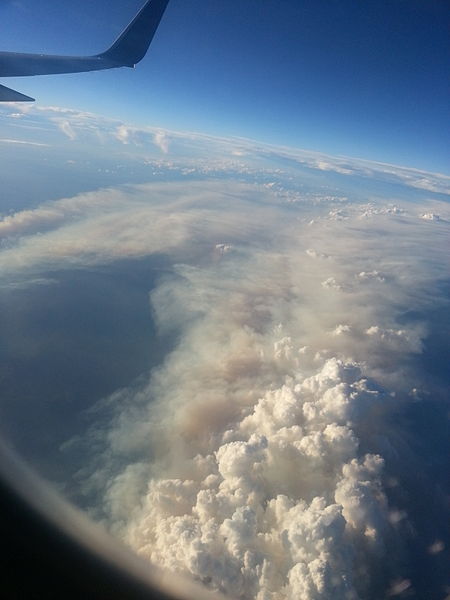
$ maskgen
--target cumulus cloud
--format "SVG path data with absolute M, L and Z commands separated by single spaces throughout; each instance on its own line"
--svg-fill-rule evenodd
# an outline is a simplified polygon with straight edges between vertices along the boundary
M 306 250 L 307 255 L 312 258 L 328 258 L 327 255 L 320 253 L 319 253 L 315 250 L 310 248 Z
M 323 281 L 321 285 L 325 288 L 338 290 L 342 290 L 342 289 L 341 285 L 337 283 L 336 279 L 334 277 L 330 277 Z
M 167 154 L 169 150 L 169 138 L 166 132 L 165 132 L 161 130 L 155 133 L 154 138 L 154 142 L 157 147 L 159 147 L 164 154 Z
M 433 213 L 425 213 L 421 215 L 421 217 L 422 219 L 432 221 L 437 221 L 440 219 L 439 215 L 437 215 Z
M 357 276 L 359 280 L 364 281 L 375 280 L 381 282 L 385 282 L 385 278 L 376 270 L 372 270 L 374 271 L 367 272 L 363 271 L 358 274 Z
M 76 139 L 77 135 L 72 127 L 70 122 L 67 120 L 56 120 L 59 129 L 71 140 L 72 140 Z
M 130 134 L 130 130 L 127 126 L 123 125 L 120 125 L 117 129 L 115 135 L 118 140 L 125 144 L 129 143 Z
M 348 325 L 343 324 L 339 324 L 333 331 L 333 335 L 341 335 L 347 333 L 348 333 L 351 331 L 351 327 Z

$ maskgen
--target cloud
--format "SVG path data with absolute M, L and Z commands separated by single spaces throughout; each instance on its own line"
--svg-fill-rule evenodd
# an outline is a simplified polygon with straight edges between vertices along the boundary
M 167 154 L 169 150 L 169 138 L 166 132 L 162 131 L 157 131 L 154 136 L 154 141 L 155 145 L 159 147 L 164 154 Z
M 450 195 L 450 177 L 447 175 L 373 161 L 343 156 L 333 156 L 317 152 L 268 144 L 244 138 L 227 138 L 194 132 L 168 130 L 154 126 L 139 126 L 83 111 L 62 107 L 34 105 L 22 106 L 13 103 L 10 107 L 1 109 L 9 119 L 21 115 L 24 126 L 29 121 L 40 121 L 44 126 L 55 125 L 67 139 L 105 145 L 118 141 L 138 152 L 150 152 L 155 146 L 166 155 L 170 145 L 172 158 L 181 156 L 185 159 L 188 154 L 197 159 L 193 164 L 211 170 L 213 157 L 217 159 L 222 169 L 240 165 L 244 171 L 254 168 L 255 160 L 264 161 L 275 159 L 281 164 L 285 161 L 289 168 L 294 164 L 305 169 L 327 173 L 336 173 L 345 178 L 363 177 L 369 181 L 386 184 L 394 184 L 438 194 Z M 206 147 L 208 158 L 204 159 Z
M 342 290 L 342 289 L 341 285 L 337 283 L 334 277 L 329 277 L 324 281 L 320 284 L 325 288 L 337 290 Z
M 42 205 L 34 209 L 28 209 L 20 211 L 4 216 L 0 221 L 0 239 L 15 236 L 22 236 L 31 233 L 29 241 L 41 239 L 34 236 L 40 234 L 43 230 L 54 229 L 61 225 L 66 226 L 74 219 L 82 219 L 86 217 L 86 212 L 93 212 L 109 205 L 113 205 L 117 192 L 111 191 L 104 195 L 96 193 L 88 193 L 84 195 L 73 198 L 60 200 L 50 203 Z
M 409 580 L 405 579 L 396 582 L 392 585 L 388 593 L 389 598 L 390 597 L 402 595 L 403 593 L 404 592 L 411 588 L 411 583 Z
M 23 145 L 41 147 L 48 147 L 49 145 L 44 143 L 32 142 L 34 141 L 21 140 L 2 138 L 0 138 L 0 143 L 5 144 L 12 144 Z
M 429 554 L 437 554 L 443 552 L 445 548 L 445 544 L 440 540 L 436 540 L 428 549 Z
M 56 120 L 59 129 L 71 140 L 72 140 L 76 139 L 77 135 L 68 120 Z
M 210 252 L 215 253 L 215 246 L 225 238 L 231 245 L 236 238 L 242 239 L 246 236 L 263 239 L 268 236 L 262 223 L 255 223 L 252 214 L 252 200 L 255 196 L 255 187 L 239 183 L 230 195 L 224 194 L 221 185 L 206 183 L 190 185 L 188 193 L 184 183 L 172 184 L 169 189 L 166 184 L 136 186 L 131 189 L 103 190 L 43 205 L 33 210 L 19 211 L 0 220 L 0 234 L 4 240 L 4 248 L 0 255 L 0 263 L 4 274 L 79 265 L 109 263 L 119 259 L 139 257 L 154 253 L 165 252 L 179 259 L 198 256 Z M 261 214 L 270 218 L 272 207 L 261 207 Z M 221 203 L 227 203 L 231 212 L 223 212 Z M 238 205 L 243 209 L 241 215 L 233 208 Z
M 139 185 L 98 191 L 9 215 L 0 222 L 4 243 L 0 258 L 3 280 L 20 275 L 36 279 L 40 272 L 93 265 L 163 253 L 172 263 L 150 295 L 153 314 L 161 335 L 174 335 L 177 343 L 160 368 L 136 385 L 118 391 L 99 405 L 91 416 L 95 423 L 84 439 L 89 457 L 79 475 L 84 491 L 92 496 L 94 513 L 141 555 L 171 571 L 187 574 L 212 588 L 243 599 L 339 599 L 401 595 L 412 578 L 403 563 L 409 510 L 389 498 L 393 456 L 401 455 L 405 464 L 410 460 L 398 422 L 393 427 L 391 420 L 411 398 L 410 390 L 427 384 L 413 360 L 422 353 L 428 314 L 447 298 L 437 285 L 446 278 L 445 249 L 448 221 L 439 220 L 440 236 L 429 235 L 432 224 L 416 216 L 428 207 L 379 205 L 367 214 L 367 204 L 340 203 L 345 219 L 335 219 L 335 199 L 323 197 L 318 205 L 280 203 L 277 188 L 226 180 Z M 430 558 L 441 553 L 429 550 L 431 542 L 423 549 Z M 422 317 L 404 320 L 410 312 Z M 389 547 L 399 551 L 386 558 Z
M 356 275 L 361 281 L 367 281 L 374 280 L 380 282 L 385 282 L 385 278 L 376 270 L 372 270 L 374 271 L 368 272 L 363 271 Z
M 270 591 L 274 598 L 350 597 L 362 583 L 352 583 L 359 559 L 355 554 L 354 538 L 358 540 L 364 564 L 375 560 L 380 544 L 393 533 L 381 480 L 384 464 L 379 454 L 360 455 L 358 436 L 348 423 L 374 423 L 374 413 L 388 401 L 388 395 L 370 385 L 357 362 L 334 357 L 317 359 L 317 325 L 302 336 L 295 333 L 297 318 L 286 320 L 290 310 L 305 308 L 292 299 L 284 277 L 296 277 L 276 256 L 261 256 L 243 265 L 221 264 L 219 271 L 180 267 L 177 279 L 168 281 L 153 292 L 153 304 L 161 327 L 172 327 L 177 314 L 184 310 L 182 342 L 140 396 L 154 400 L 136 414 L 123 412 L 108 434 L 111 453 L 140 454 L 146 445 L 153 458 L 143 470 L 144 487 L 139 502 L 122 500 L 143 483 L 130 483 L 128 467 L 109 481 L 105 504 L 118 533 L 140 554 L 170 570 L 188 574 L 235 597 L 254 598 Z M 131 402 L 127 390 L 114 400 L 121 406 Z M 300 353 L 300 341 L 309 343 L 309 351 Z M 284 265 L 283 276 L 276 275 Z
M 338 173 L 346 175 L 353 174 L 353 170 L 348 168 L 344 168 L 338 165 L 334 164 L 322 160 L 318 160 L 312 164 L 313 167 L 324 171 L 334 171 Z
M 360 176 L 378 181 L 398 183 L 418 189 L 449 195 L 450 191 L 450 176 L 438 173 L 431 173 L 417 169 L 405 167 L 350 157 L 337 157 L 317 152 L 272 146 L 261 144 L 259 150 L 263 155 L 283 157 L 289 160 L 295 160 L 300 164 L 307 166 L 308 168 L 337 173 L 341 175 Z
M 440 219 L 439 215 L 437 215 L 433 213 L 425 213 L 421 215 L 421 218 L 425 220 L 435 221 Z
M 130 133 L 130 129 L 124 125 L 120 125 L 117 129 L 115 135 L 118 140 L 125 144 L 129 144 Z

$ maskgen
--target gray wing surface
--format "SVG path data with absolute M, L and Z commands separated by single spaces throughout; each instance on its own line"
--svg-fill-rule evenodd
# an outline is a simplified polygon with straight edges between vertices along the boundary
M 2 85 L 0 85 L 0 102 L 27 102 L 34 101 L 34 99 L 12 89 Z
M 102 53 L 92 56 L 65 56 L 0 52 L 0 77 L 13 77 L 84 72 L 122 67 L 134 67 L 145 55 L 156 32 L 169 0 L 148 0 L 132 21 L 125 29 L 109 49 Z M 9 88 L 0 85 L 0 101 L 32 101 L 33 99 Z

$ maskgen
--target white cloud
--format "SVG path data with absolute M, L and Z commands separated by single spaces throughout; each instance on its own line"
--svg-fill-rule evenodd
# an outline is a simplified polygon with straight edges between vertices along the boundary
M 71 140 L 77 139 L 77 135 L 70 122 L 71 121 L 65 120 L 60 120 L 58 119 L 54 121 L 57 123 L 59 129 Z
M 336 279 L 333 277 L 329 277 L 321 283 L 322 287 L 329 289 L 339 290 L 338 291 L 342 290 L 342 286 L 341 285 L 337 283 Z
M 315 250 L 310 248 L 306 250 L 306 253 L 309 257 L 314 258 L 320 258 L 325 259 L 323 258 L 328 258 L 327 255 L 320 253 L 319 253 Z
M 385 278 L 376 270 L 374 270 L 369 272 L 364 271 L 360 272 L 357 276 L 360 281 L 367 281 L 374 280 L 380 282 L 385 282 Z
M 347 175 L 351 175 L 354 171 L 348 168 L 344 168 L 338 165 L 327 162 L 323 160 L 318 160 L 315 162 L 311 163 L 311 166 L 320 170 L 327 171 L 334 171 L 341 174 Z
M 437 215 L 433 213 L 425 213 L 421 215 L 421 217 L 422 219 L 432 221 L 437 221 L 440 219 L 439 215 Z
M 124 125 L 120 125 L 117 129 L 115 135 L 118 140 L 125 144 L 129 144 L 130 133 L 130 129 Z
M 347 333 L 348 333 L 351 331 L 351 327 L 348 325 L 344 324 L 340 324 L 332 331 L 333 335 L 341 335 Z
M 428 192 L 450 195 L 450 177 L 446 175 L 356 158 L 328 155 L 323 153 L 267 144 L 243 138 L 227 138 L 194 132 L 172 131 L 153 126 L 137 126 L 104 117 L 87 112 L 62 107 L 33 105 L 22 106 L 13 103 L 7 113 L 9 117 L 20 114 L 24 122 L 28 119 L 39 119 L 46 124 L 55 123 L 62 133 L 71 140 L 78 139 L 105 144 L 113 140 L 118 140 L 125 144 L 148 150 L 155 144 L 164 154 L 168 153 L 169 143 L 185 156 L 189 153 L 203 157 L 207 148 L 209 166 L 213 157 L 219 157 L 222 165 L 226 162 L 225 157 L 231 157 L 231 161 L 247 159 L 251 161 L 275 157 L 281 160 L 285 159 L 314 170 L 337 173 L 345 177 L 359 176 L 374 181 L 399 184 Z
M 11 139 L 5 138 L 0 138 L 0 143 L 5 144 L 12 144 L 23 145 L 41 147 L 46 147 L 49 145 L 47 144 L 24 140 Z
M 165 131 L 159 130 L 161 131 L 157 131 L 154 135 L 154 142 L 157 147 L 159 147 L 164 154 L 167 154 L 169 150 L 169 137 Z
M 391 346 L 392 348 L 407 349 L 412 352 L 420 352 L 422 348 L 421 341 L 424 332 L 411 327 L 410 330 L 385 328 L 376 325 L 370 327 L 366 330 L 366 334 L 371 337 L 376 339 L 378 344 L 382 343 Z

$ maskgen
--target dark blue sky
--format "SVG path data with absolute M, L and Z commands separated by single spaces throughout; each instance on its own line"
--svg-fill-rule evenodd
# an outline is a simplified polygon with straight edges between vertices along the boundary
M 448 79 L 450 60 L 448 2 L 441 0 L 234 0 L 172 0 L 150 52 L 134 72 L 129 70 L 1 81 L 37 98 L 40 103 L 80 108 L 137 123 L 247 137 L 287 145 L 449 172 Z M 65 0 L 21 0 L 1 2 L 2 49 L 59 53 L 96 53 L 108 45 L 143 3 L 139 0 L 81 0 L 77 2 Z

